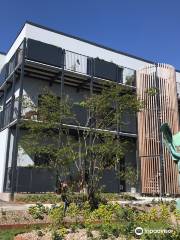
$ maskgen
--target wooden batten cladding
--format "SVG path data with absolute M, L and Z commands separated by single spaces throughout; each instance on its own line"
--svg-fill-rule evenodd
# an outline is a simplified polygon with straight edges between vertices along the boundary
M 162 123 L 167 122 L 171 128 L 173 134 L 177 133 L 179 129 L 178 124 L 178 109 L 177 96 L 176 83 L 175 70 L 172 66 L 164 64 L 159 64 L 155 65 L 148 65 L 144 68 L 138 71 L 137 72 L 137 93 L 140 99 L 144 100 L 144 109 L 138 113 L 138 130 L 139 152 L 139 156 L 141 167 L 141 177 L 142 193 L 149 194 L 160 194 L 160 150 L 162 153 L 164 166 L 164 193 L 172 195 L 179 194 L 178 183 L 178 171 L 176 165 L 163 145 L 162 150 L 161 149 L 161 134 L 159 134 L 159 127 Z

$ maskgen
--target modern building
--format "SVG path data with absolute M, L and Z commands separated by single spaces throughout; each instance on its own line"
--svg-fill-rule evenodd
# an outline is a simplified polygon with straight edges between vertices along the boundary
M 35 159 L 22 150 L 22 146 L 19 147 L 19 141 L 24 130 L 20 128 L 18 124 L 21 119 L 28 119 L 31 114 L 31 109 L 28 110 L 23 108 L 21 99 L 25 96 L 33 102 L 33 104 L 38 105 L 38 100 L 45 86 L 53 91 L 57 96 L 61 96 L 62 92 L 70 96 L 73 101 L 78 101 L 83 100 L 85 96 L 89 96 L 93 92 L 100 92 L 104 83 L 113 81 L 125 85 L 140 96 L 146 103 L 146 109 L 137 116 L 129 115 L 124 115 L 124 124 L 120 129 L 119 135 L 132 141 L 133 145 L 124 159 L 124 163 L 130 163 L 137 171 L 139 178 L 138 191 L 147 194 L 159 194 L 162 190 L 162 182 L 164 187 L 163 192 L 172 195 L 179 193 L 177 182 L 177 169 L 175 164 L 162 146 L 161 137 L 159 133 L 160 124 L 165 121 L 168 121 L 174 132 L 178 131 L 179 122 L 178 103 L 178 94 L 180 91 L 180 71 L 176 70 L 172 67 L 168 65 L 159 64 L 125 53 L 45 27 L 30 22 L 26 22 L 7 53 L 0 53 L 0 192 L 4 193 L 12 191 L 19 192 L 40 192 L 53 191 L 54 181 L 53 172 L 46 171 L 46 169 L 30 168 L 28 166 L 36 163 Z M 106 190 L 112 192 L 129 191 L 129 187 L 126 183 L 115 178 L 112 171 L 104 171 L 103 182 L 106 186 Z M 77 106 L 74 111 L 78 117 L 81 124 L 81 129 L 86 128 L 87 114 Z M 146 90 L 154 88 L 159 90 L 157 95 L 145 95 Z M 70 129 L 77 129 L 76 124 L 72 122 L 67 124 Z M 162 107 L 166 104 L 166 108 Z

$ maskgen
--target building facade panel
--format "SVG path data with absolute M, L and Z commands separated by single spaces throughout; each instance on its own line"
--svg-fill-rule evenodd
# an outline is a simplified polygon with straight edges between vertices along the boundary
M 142 191 L 143 193 L 152 194 L 159 194 L 163 192 L 166 194 L 179 194 L 177 175 L 178 176 L 177 166 L 163 145 L 160 130 L 161 124 L 167 122 L 171 128 L 173 133 L 177 133 L 179 128 L 178 104 L 176 95 L 177 95 L 175 72 L 174 68 L 168 65 L 162 64 L 156 65 L 149 65 L 137 72 L 137 91 L 138 95 L 143 101 L 144 105 L 144 109 L 138 113 L 138 128 L 139 150 L 139 155 L 141 163 L 141 169 Z

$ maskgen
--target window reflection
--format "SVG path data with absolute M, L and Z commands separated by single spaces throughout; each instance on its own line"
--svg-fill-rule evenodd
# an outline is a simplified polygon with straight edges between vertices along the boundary
M 135 86 L 135 70 L 127 68 L 124 68 L 123 73 L 123 83 L 128 85 Z

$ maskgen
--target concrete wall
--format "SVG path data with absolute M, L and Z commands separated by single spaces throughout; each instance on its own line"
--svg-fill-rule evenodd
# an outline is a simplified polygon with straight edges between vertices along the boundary
M 4 177 L 5 171 L 5 167 L 6 155 L 7 145 L 8 129 L 4 129 L 6 130 L 0 132 L 0 193 L 3 192 Z
M 1 68 L 3 67 L 5 61 L 6 55 L 0 53 L 0 70 L 1 72 Z
M 25 78 L 24 85 L 24 90 L 23 94 L 36 106 L 38 105 L 38 96 L 44 92 L 44 89 L 48 88 L 51 91 L 58 96 L 60 96 L 60 84 L 56 83 L 53 83 L 51 87 L 48 82 L 31 78 Z M 81 89 L 78 93 L 76 88 L 69 86 L 64 86 L 64 94 L 69 98 L 71 102 L 76 103 L 82 101 L 85 97 L 89 96 L 89 92 L 90 91 Z M 79 120 L 82 124 L 86 122 L 86 115 L 85 111 L 83 111 L 82 107 L 81 109 L 77 107 L 73 107 L 73 111 L 78 115 L 78 118 Z M 23 113 L 25 114 L 25 112 L 29 111 L 28 107 Z
M 5 63 L 9 62 L 9 61 L 16 51 L 22 42 L 23 40 L 26 36 L 26 25 L 24 25 L 24 26 L 16 39 L 13 43 L 9 50 L 7 54 L 6 53 Z

